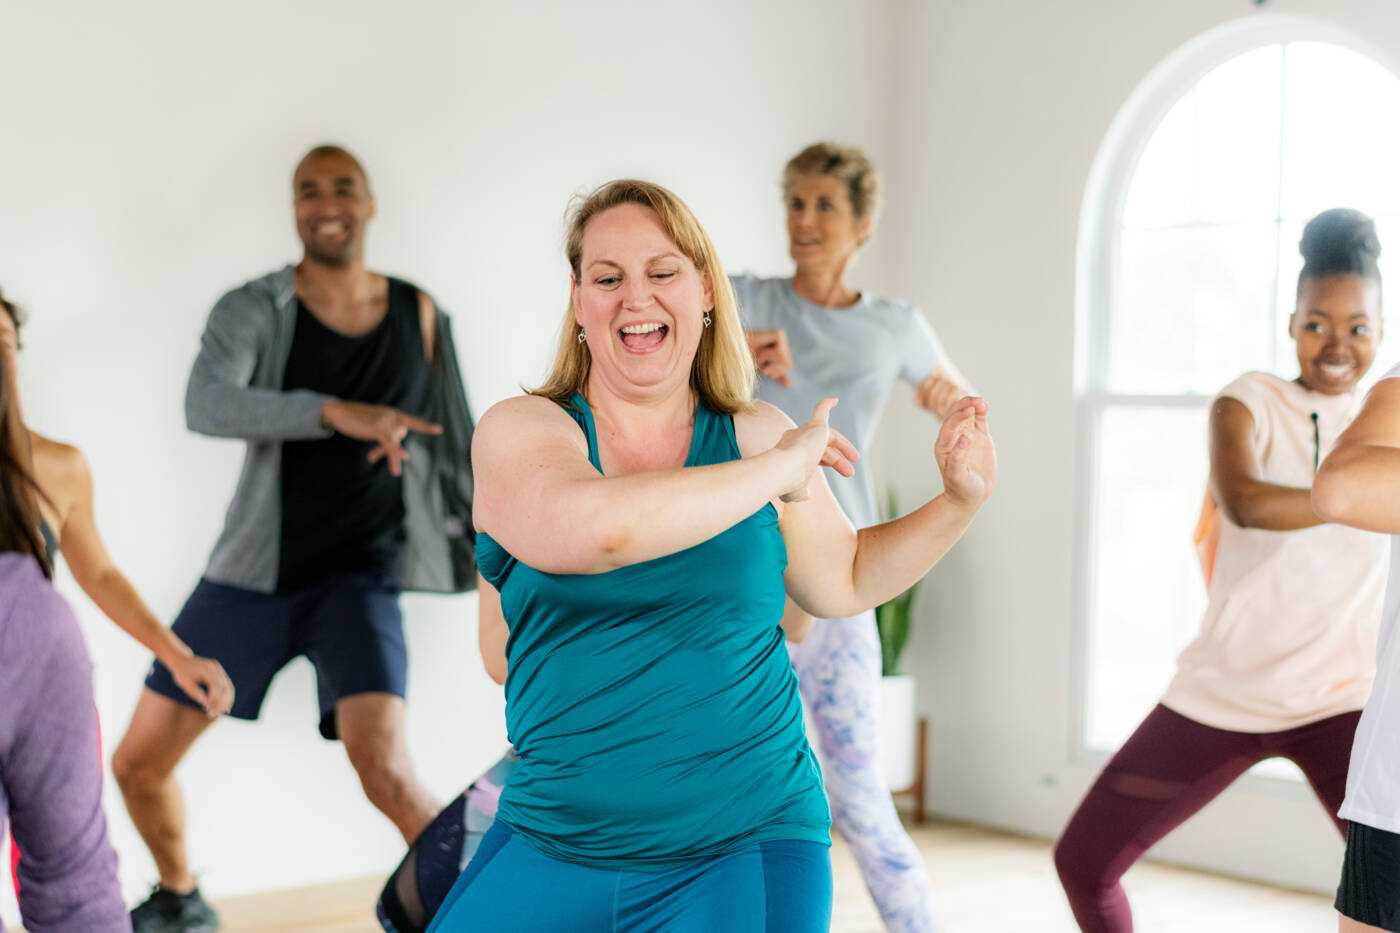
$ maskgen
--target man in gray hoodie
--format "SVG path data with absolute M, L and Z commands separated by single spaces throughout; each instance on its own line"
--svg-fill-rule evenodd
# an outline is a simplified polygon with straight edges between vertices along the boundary
M 272 677 L 293 658 L 305 655 L 317 672 L 321 735 L 342 741 L 368 798 L 411 843 L 440 807 L 415 775 L 404 741 L 406 661 L 398 594 L 403 587 L 456 593 L 473 586 L 469 448 L 472 427 L 446 317 L 426 294 L 406 282 L 370 271 L 364 261 L 364 234 L 376 206 L 361 163 L 339 146 L 320 146 L 301 159 L 293 178 L 296 225 L 305 250 L 301 262 L 241 286 L 222 297 L 211 312 L 186 392 L 186 423 L 196 432 L 245 440 L 245 462 L 226 522 L 204 575 L 172 627 L 197 654 L 219 660 L 236 687 L 231 716 L 255 720 Z M 130 814 L 154 858 L 161 879 L 150 898 L 131 912 L 136 933 L 204 933 L 218 928 L 218 918 L 200 895 L 185 851 L 183 798 L 172 771 L 212 720 L 195 707 L 157 661 L 112 764 Z

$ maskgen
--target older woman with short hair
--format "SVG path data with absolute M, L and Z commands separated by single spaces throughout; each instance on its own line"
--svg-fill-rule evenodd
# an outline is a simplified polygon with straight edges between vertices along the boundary
M 805 148 L 788 162 L 782 174 L 790 254 L 796 266 L 791 277 L 735 276 L 734 284 L 761 380 L 756 395 L 792 417 L 804 417 L 819 398 L 838 395 L 843 402 L 832 414 L 832 424 L 863 450 L 867 448 L 895 381 L 904 381 L 915 387 L 914 402 L 940 419 L 951 418 L 968 389 L 966 380 L 947 357 L 924 316 L 913 305 L 855 289 L 848 281 L 857 256 L 872 234 L 880 214 L 883 188 L 879 173 L 867 155 L 858 148 L 823 141 Z M 900 933 L 919 933 L 932 929 L 928 881 L 920 855 L 899 820 L 881 772 L 877 743 L 881 652 L 873 615 L 868 611 L 813 623 L 809 615 L 789 602 L 783 624 L 795 640 L 789 648 L 806 706 L 816 727 L 834 824 L 850 845 L 887 929 Z M 869 465 L 855 463 L 853 476 L 831 481 L 835 498 L 857 529 L 875 526 L 879 520 Z

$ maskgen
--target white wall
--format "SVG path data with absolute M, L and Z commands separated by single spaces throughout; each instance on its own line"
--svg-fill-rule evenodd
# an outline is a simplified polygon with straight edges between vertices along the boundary
M 961 546 L 936 569 L 924 591 L 910 665 L 919 675 L 920 708 L 932 721 L 933 806 L 942 813 L 1046 836 L 1056 835 L 1103 762 L 1074 757 L 1078 613 L 1074 541 L 1086 505 L 1076 499 L 1080 463 L 1074 394 L 1075 254 L 1081 200 L 1096 151 L 1121 105 L 1156 64 L 1186 41 L 1232 18 L 1260 14 L 1245 0 L 1111 3 L 1071 0 L 1048 4 L 1001 0 L 970 3 L 905 0 L 898 5 L 895 79 L 897 126 L 889 175 L 890 206 L 881 236 L 890 245 L 888 289 L 927 308 L 947 347 L 990 400 L 1002 471 L 999 490 Z M 1321 890 L 1335 889 L 1341 850 L 1335 832 L 1303 784 L 1251 781 L 1238 786 L 1163 843 L 1156 854 L 1182 861 Z M 927 420 L 895 400 L 882 431 L 883 466 L 909 502 L 938 488 L 927 454 L 932 435 Z M 1265 10 L 1310 14 L 1350 29 L 1393 57 L 1400 57 L 1400 6 L 1385 0 L 1296 0 L 1269 3 Z
M 221 291 L 296 257 L 288 176 L 301 151 L 324 139 L 343 142 L 362 156 L 379 197 L 380 214 L 369 235 L 372 265 L 419 281 L 452 310 L 470 399 L 478 411 L 541 376 L 568 294 L 559 245 L 569 195 L 615 176 L 635 174 L 669 184 L 691 203 L 734 268 L 782 271 L 786 248 L 776 181 L 783 159 L 809 140 L 829 135 L 862 141 L 888 159 L 891 23 L 888 6 L 830 0 L 516 4 L 477 2 L 251 2 L 218 6 L 188 3 L 9 0 L 0 6 L 0 115 L 0 285 L 31 310 L 20 371 L 25 414 L 34 427 L 85 449 L 97 480 L 99 523 L 113 554 L 163 618 L 172 619 L 202 569 L 233 486 L 242 446 L 190 435 L 182 422 L 182 389 L 207 309 Z M 196 748 L 180 772 L 188 794 L 190 851 L 208 892 L 222 895 L 388 871 L 402 854 L 395 831 L 364 802 L 340 747 L 318 738 L 312 671 L 301 661 L 277 680 L 257 725 L 222 722 Z M 503 748 L 502 702 L 475 657 L 474 598 L 408 597 L 411 749 L 428 784 L 446 800 Z M 149 659 L 61 576 L 59 582 L 83 622 L 97 666 L 98 703 L 108 754 L 123 732 Z M 153 868 L 109 780 L 107 810 L 129 898 L 154 880 Z

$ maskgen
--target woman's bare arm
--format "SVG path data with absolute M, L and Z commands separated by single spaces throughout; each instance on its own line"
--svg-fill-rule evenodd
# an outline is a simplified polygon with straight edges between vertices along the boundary
M 508 671 L 506 648 L 509 637 L 509 628 L 502 612 L 499 593 L 478 573 L 477 579 L 479 602 L 479 626 L 478 633 L 479 649 L 485 669 L 492 680 L 499 684 L 504 685 Z
M 996 483 L 995 453 L 986 422 L 987 405 L 981 400 L 967 399 L 944 424 L 934 451 L 944 476 L 945 492 L 904 517 L 856 532 L 831 493 L 824 476 L 814 476 L 809 482 L 807 500 L 784 504 L 779 523 L 788 549 L 787 590 L 797 605 L 818 618 L 846 617 L 865 611 L 903 592 L 924 576 L 962 535 Z M 787 419 L 770 406 L 761 406 L 759 417 L 747 421 L 741 440 L 756 449 Z
M 59 456 L 65 462 L 60 477 L 51 478 L 66 486 L 61 497 L 72 500 L 60 528 L 54 530 L 61 550 L 76 582 L 105 615 L 154 654 L 171 672 L 177 684 L 212 717 L 229 711 L 234 697 L 233 685 L 217 661 L 196 657 L 184 642 L 156 617 L 134 586 L 112 562 L 95 523 L 92 479 L 86 460 L 76 448 L 67 447 Z
M 951 360 L 944 358 L 915 389 L 914 398 L 915 404 L 943 420 L 949 417 L 963 398 L 978 394 Z
M 1377 383 L 1370 391 L 1359 414 L 1321 465 L 1314 482 L 1311 497 L 1313 508 L 1325 520 L 1386 534 L 1400 534 L 1400 379 L 1390 378 Z
M 1291 531 L 1323 524 L 1324 520 L 1313 509 L 1309 489 L 1271 483 L 1261 478 L 1262 470 L 1253 446 L 1254 419 L 1248 408 L 1236 398 L 1223 397 L 1216 400 L 1210 413 L 1210 485 L 1212 494 L 1223 513 L 1239 527 L 1278 531 Z
M 472 453 L 475 478 L 474 520 L 511 554 L 533 568 L 551 573 L 599 573 L 674 553 L 713 537 L 759 509 L 767 501 L 805 488 L 807 478 L 824 462 L 850 474 L 854 449 L 823 423 L 806 425 L 782 435 L 771 449 L 749 458 L 711 466 L 672 469 L 603 478 L 588 462 L 585 439 L 575 423 L 550 400 L 528 396 L 503 401 L 488 411 L 476 428 Z
M 802 643 L 810 633 L 815 623 L 815 618 L 789 597 L 785 600 L 784 614 L 780 622 L 785 634 L 787 641 L 794 643 Z

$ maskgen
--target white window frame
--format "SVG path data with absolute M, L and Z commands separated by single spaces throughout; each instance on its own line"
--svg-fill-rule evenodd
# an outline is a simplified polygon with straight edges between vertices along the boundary
M 1324 42 L 1363 54 L 1400 75 L 1391 56 L 1336 24 L 1305 15 L 1261 13 L 1224 24 L 1195 38 L 1164 59 L 1132 93 L 1111 124 L 1092 166 L 1082 203 L 1076 257 L 1075 386 L 1079 459 L 1075 543 L 1075 587 L 1070 712 L 1070 760 L 1099 768 L 1112 753 L 1090 747 L 1086 741 L 1091 683 L 1094 666 L 1092 635 L 1096 586 L 1095 554 L 1101 455 L 1099 427 L 1105 409 L 1121 406 L 1192 408 L 1207 404 L 1212 395 L 1141 395 L 1110 393 L 1107 381 L 1113 305 L 1117 286 L 1118 236 L 1131 183 L 1141 158 L 1158 126 L 1176 103 L 1210 72 L 1232 59 L 1261 47 L 1293 42 Z M 1301 798 L 1311 793 L 1301 780 L 1250 774 L 1236 785 L 1251 793 Z

